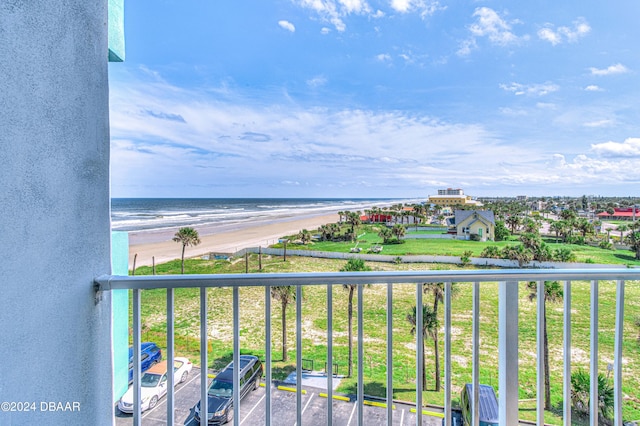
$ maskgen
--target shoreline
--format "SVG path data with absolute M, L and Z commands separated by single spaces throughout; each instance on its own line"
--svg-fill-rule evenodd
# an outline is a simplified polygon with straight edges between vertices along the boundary
M 280 237 L 296 233 L 303 229 L 314 230 L 323 224 L 339 222 L 339 216 L 336 212 L 331 214 L 282 216 L 275 218 L 267 218 L 250 221 L 224 224 L 213 224 L 193 227 L 198 231 L 201 241 L 200 245 L 187 247 L 185 253 L 185 258 L 197 257 L 210 252 L 223 253 L 232 253 L 247 247 L 264 247 L 276 243 Z M 129 270 L 133 268 L 133 260 L 137 253 L 136 266 L 151 266 L 155 260 L 155 265 L 176 259 L 180 259 L 182 246 L 172 239 L 179 227 L 158 230 L 129 232 Z

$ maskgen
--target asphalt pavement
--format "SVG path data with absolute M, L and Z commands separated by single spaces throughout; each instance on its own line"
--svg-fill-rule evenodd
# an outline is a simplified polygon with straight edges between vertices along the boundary
M 194 367 L 186 383 L 178 384 L 175 389 L 174 420 L 175 425 L 195 426 L 199 423 L 194 418 L 194 408 L 200 399 L 200 369 Z M 302 406 L 302 424 L 315 426 L 327 425 L 327 403 L 326 390 L 307 385 L 308 383 L 317 384 L 317 381 L 307 383 L 303 382 Z M 285 385 L 279 387 L 272 383 L 271 391 L 272 401 L 272 425 L 292 426 L 296 424 L 296 397 L 295 386 Z M 251 392 L 242 400 L 240 408 L 240 425 L 264 425 L 266 416 L 265 391 L 264 384 L 256 390 Z M 334 399 L 332 405 L 333 425 L 348 426 L 357 425 L 357 405 L 352 398 L 344 398 L 349 400 Z M 363 410 L 363 423 L 368 426 L 386 425 L 386 409 L 384 404 L 376 401 L 366 401 Z M 167 417 L 166 395 L 154 408 L 142 413 L 142 425 L 165 425 Z M 415 408 L 409 404 L 395 403 L 393 413 L 393 425 L 416 425 Z M 116 406 L 114 410 L 116 422 L 116 426 L 127 426 L 133 423 L 132 415 L 121 413 Z M 424 415 L 423 426 L 441 426 L 441 418 Z

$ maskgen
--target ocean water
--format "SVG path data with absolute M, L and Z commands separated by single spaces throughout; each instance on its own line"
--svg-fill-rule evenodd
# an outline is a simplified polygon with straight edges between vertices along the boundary
M 333 213 L 346 210 L 354 211 L 367 209 L 373 206 L 382 206 L 406 202 L 415 202 L 415 200 L 385 199 L 341 199 L 237 198 L 189 199 L 113 198 L 111 208 L 112 229 L 118 231 L 135 231 L 158 230 L 187 226 L 192 226 L 241 224 L 245 222 L 260 221 L 290 217 L 307 217 Z

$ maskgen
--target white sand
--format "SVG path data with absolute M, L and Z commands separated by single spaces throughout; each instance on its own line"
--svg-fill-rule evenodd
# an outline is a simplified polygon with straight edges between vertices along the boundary
M 200 227 L 195 227 L 199 234 L 202 243 L 194 247 L 186 247 L 185 258 L 193 257 L 212 252 L 227 253 L 232 253 L 247 247 L 264 247 L 276 243 L 280 237 L 296 233 L 303 229 L 314 230 L 321 225 L 337 222 L 339 218 L 338 213 L 320 216 L 290 217 L 266 221 L 222 226 Z M 152 266 L 154 256 L 157 264 L 180 258 L 182 245 L 171 240 L 178 228 L 159 231 L 129 232 L 129 269 L 133 268 L 133 259 L 137 253 L 136 266 Z

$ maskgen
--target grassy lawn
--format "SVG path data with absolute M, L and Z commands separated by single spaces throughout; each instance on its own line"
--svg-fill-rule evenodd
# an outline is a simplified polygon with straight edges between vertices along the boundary
M 375 285 L 364 289 L 364 359 L 365 393 L 384 397 L 386 390 L 386 286 Z M 394 398 L 415 402 L 415 337 L 410 334 L 410 326 L 406 318 L 415 302 L 416 285 L 401 284 L 393 286 L 393 340 Z M 635 317 L 640 316 L 640 285 L 629 282 L 626 288 L 623 374 L 624 418 L 630 420 L 640 418 L 640 346 L 637 339 L 638 331 L 633 324 Z M 460 283 L 452 303 L 453 315 L 452 349 L 454 396 L 458 396 L 462 386 L 471 380 L 472 367 L 471 350 L 471 283 Z M 209 358 L 211 368 L 222 368 L 232 357 L 232 289 L 209 289 L 207 294 L 209 310 Z M 326 360 L 326 286 L 304 288 L 303 313 L 303 358 L 313 360 L 316 369 L 321 370 Z M 498 317 L 497 283 L 485 283 L 481 290 L 481 382 L 498 387 L 497 331 Z M 535 352 L 536 303 L 529 301 L 525 283 L 520 284 L 520 399 L 534 398 L 536 389 Z M 189 356 L 197 364 L 199 360 L 199 289 L 177 289 L 175 293 L 176 319 L 176 354 Z M 264 358 L 265 333 L 264 322 L 264 289 L 240 288 L 241 353 L 252 353 Z M 574 282 L 572 295 L 573 369 L 589 369 L 589 308 L 590 288 L 588 282 Z M 548 305 L 552 395 L 554 410 L 546 413 L 545 422 L 561 425 L 562 391 L 562 303 Z M 615 282 L 601 282 L 600 289 L 599 369 L 606 374 L 607 364 L 613 361 Z M 157 342 L 162 346 L 166 344 L 166 291 L 151 290 L 142 292 L 143 339 Z M 295 368 L 295 304 L 288 307 L 287 314 L 287 328 L 290 362 L 281 362 L 281 311 L 279 302 L 272 301 L 272 348 L 274 360 L 274 378 L 283 378 Z M 346 373 L 348 345 L 347 338 L 347 292 L 339 286 L 333 286 L 333 328 L 334 362 L 338 364 L 340 374 Z M 346 263 L 342 260 L 288 257 L 285 263 L 281 257 L 263 256 L 263 272 L 312 272 L 337 271 Z M 241 273 L 246 270 L 243 258 L 227 261 L 186 260 L 187 273 Z M 427 339 L 425 353 L 427 377 L 427 389 L 422 398 L 424 403 L 443 404 L 444 392 L 433 392 L 433 342 Z M 416 264 L 399 264 L 367 262 L 375 270 L 461 269 L 452 265 Z M 180 272 L 179 260 L 156 266 L 158 274 L 175 274 Z M 465 250 L 483 243 L 451 240 L 441 254 L 451 254 L 451 248 L 459 249 L 458 242 Z M 341 382 L 338 392 L 355 393 L 356 383 L 355 378 L 346 378 Z M 530 403 L 522 403 L 520 418 L 535 420 L 535 411 Z M 249 272 L 257 272 L 258 264 L 257 254 L 249 257 Z M 140 267 L 135 274 L 151 274 L 150 268 Z M 442 329 L 440 335 L 440 354 L 444 352 Z M 354 313 L 354 336 L 358 332 Z M 433 302 L 425 295 L 425 304 Z M 408 248 L 409 242 L 397 248 Z
M 478 257 L 486 246 L 496 246 L 500 249 L 507 245 L 518 244 L 518 236 L 512 236 L 509 241 L 491 242 L 493 241 L 482 242 L 448 239 L 404 239 L 402 244 L 383 244 L 382 238 L 378 236 L 377 226 L 364 226 L 359 233 L 358 246 L 364 254 L 374 245 L 384 245 L 381 254 L 398 256 L 427 254 L 432 255 L 461 256 L 465 251 L 472 251 L 472 257 Z M 640 266 L 640 261 L 636 260 L 634 253 L 628 250 L 608 250 L 586 245 L 579 245 L 556 243 L 556 239 L 552 237 L 546 237 L 542 239 L 553 249 L 568 248 L 576 255 L 576 262 L 606 264 L 620 264 Z M 348 252 L 356 244 L 352 242 L 343 242 L 321 241 L 305 245 L 299 244 L 288 244 L 288 249 L 339 252 Z M 282 244 L 277 244 L 272 247 L 282 248 Z M 295 236 L 290 236 L 291 240 L 295 240 Z

